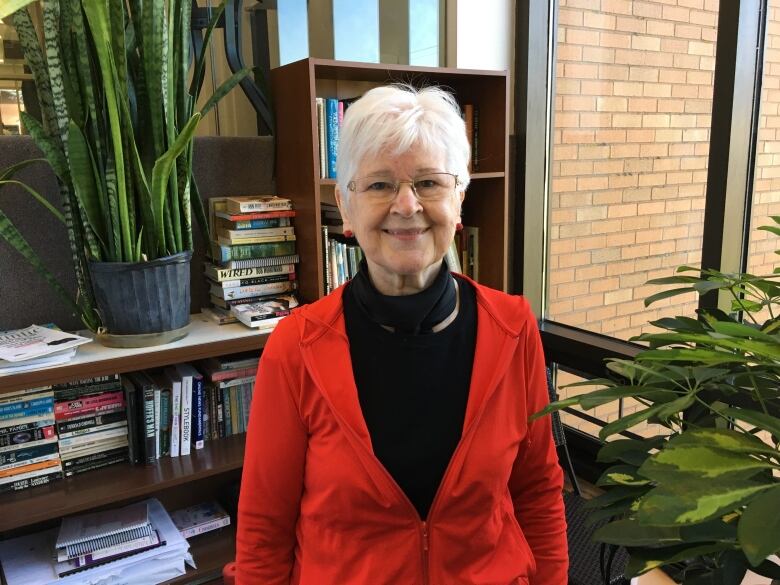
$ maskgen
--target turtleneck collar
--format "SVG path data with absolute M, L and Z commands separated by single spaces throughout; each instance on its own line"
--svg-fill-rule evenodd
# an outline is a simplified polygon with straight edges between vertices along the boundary
M 374 286 L 370 279 L 366 261 L 364 258 L 356 275 L 351 281 L 348 290 L 361 308 L 371 320 L 383 326 L 391 328 L 398 334 L 413 335 L 430 333 L 432 328 L 449 317 L 455 309 L 457 301 L 457 293 L 455 283 L 445 262 L 442 262 L 442 266 L 433 283 L 427 288 L 415 294 L 400 296 L 391 296 L 380 293 Z

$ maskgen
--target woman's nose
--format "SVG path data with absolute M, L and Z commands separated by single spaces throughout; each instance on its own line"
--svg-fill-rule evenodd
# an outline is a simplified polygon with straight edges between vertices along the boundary
M 403 216 L 408 217 L 423 209 L 414 190 L 412 182 L 399 182 L 398 191 L 394 200 L 391 211 L 399 214 Z

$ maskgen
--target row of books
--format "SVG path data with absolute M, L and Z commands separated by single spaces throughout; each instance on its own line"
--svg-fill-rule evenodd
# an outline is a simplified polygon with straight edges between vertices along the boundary
M 0 397 L 0 492 L 16 491 L 50 483 L 61 478 L 124 462 L 153 462 L 162 457 L 176 457 L 204 447 L 205 442 L 245 432 L 259 358 L 256 352 L 207 359 L 196 364 L 180 364 L 160 370 L 135 372 L 126 376 L 115 374 L 5 394 Z
M 300 261 L 296 249 L 296 238 L 293 222 L 295 215 L 290 199 L 274 196 L 215 197 L 209 200 L 209 220 L 211 235 L 211 261 L 206 263 L 205 273 L 209 286 L 211 306 L 203 310 L 220 324 L 239 321 L 250 327 L 270 328 L 299 303 L 295 294 L 297 287 L 296 264 Z
M 230 516 L 215 502 L 209 502 L 169 513 L 158 500 L 154 498 L 121 507 L 64 518 L 60 526 L 0 542 L 0 554 L 5 580 L 9 585 L 20 585 L 58 583 L 64 585 L 90 583 L 145 583 L 151 585 L 180 577 L 185 574 L 185 563 L 194 565 L 187 538 L 210 530 L 214 530 L 230 524 Z
M 326 294 L 345 283 L 356 275 L 363 257 L 363 251 L 354 239 L 347 239 L 340 235 L 330 236 L 329 231 L 329 226 L 323 224 L 322 229 L 324 260 L 324 270 L 325 290 Z

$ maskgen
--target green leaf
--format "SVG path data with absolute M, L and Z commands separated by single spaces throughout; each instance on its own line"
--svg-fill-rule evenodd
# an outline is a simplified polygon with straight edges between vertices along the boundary
M 22 182 L 14 180 L 0 180 L 0 187 L 7 185 L 16 185 L 29 193 L 57 219 L 65 225 L 65 217 L 46 199 L 35 190 Z
M 780 236 L 780 227 L 776 226 L 761 226 L 756 229 L 763 231 L 766 231 L 772 233 L 772 234 Z
M 733 545 L 722 543 L 691 546 L 687 544 L 659 549 L 632 549 L 628 551 L 630 558 L 625 570 L 625 576 L 631 578 L 648 572 L 654 568 L 706 555 L 731 549 Z
M 648 486 L 610 486 L 607 491 L 585 502 L 584 507 L 592 509 L 609 506 L 618 502 L 629 500 L 633 501 L 645 494 L 648 490 Z
M 644 301 L 645 308 L 649 306 L 653 303 L 663 299 L 669 298 L 683 294 L 689 293 L 695 290 L 691 287 L 684 287 L 682 288 L 677 288 L 664 291 L 654 294 L 646 298 Z
M 771 579 L 780 579 L 780 566 L 769 560 L 765 560 L 757 566 L 753 567 L 752 570 L 755 573 L 761 576 Z
M 661 410 L 664 404 L 659 404 L 620 418 L 608 424 L 600 430 L 599 437 L 603 440 L 612 435 L 630 428 L 646 420 L 654 415 Z
M 728 429 L 688 429 L 684 432 L 672 438 L 669 442 L 669 448 L 676 448 L 683 445 L 703 445 L 709 447 L 728 451 L 732 453 L 760 453 L 778 456 L 778 452 L 759 439 L 747 434 Z
M 677 527 L 663 527 L 640 524 L 636 519 L 621 519 L 609 523 L 595 531 L 592 539 L 601 542 L 629 547 L 658 547 L 681 542 L 680 531 Z
M 95 234 L 104 250 L 106 250 L 107 235 L 101 198 L 96 182 L 94 163 L 86 140 L 79 127 L 71 120 L 69 127 L 68 144 L 75 193 L 88 218 L 90 226 Z
M 699 349 L 665 349 L 661 350 L 649 350 L 641 353 L 642 360 L 681 361 L 699 363 L 712 365 L 730 363 L 739 363 L 747 361 L 743 356 L 733 354 L 722 351 Z
M 681 473 L 694 475 L 701 478 L 720 478 L 721 476 L 737 474 L 743 476 L 753 475 L 763 469 L 770 469 L 774 467 L 771 463 L 757 459 L 746 453 L 733 453 L 729 451 L 696 444 L 670 444 L 663 450 L 655 454 L 638 469 L 640 475 L 662 483 L 667 479 Z
M 639 486 L 646 485 L 650 483 L 647 478 L 638 475 L 636 467 L 628 465 L 617 465 L 611 467 L 605 471 L 603 473 L 596 483 L 597 486 L 617 485 L 630 486 Z
M 593 408 L 622 398 L 640 396 L 649 392 L 653 392 L 666 393 L 672 398 L 677 394 L 672 391 L 652 386 L 634 385 L 630 386 L 618 386 L 594 391 L 580 396 L 580 404 L 584 410 L 589 410 Z
M 738 536 L 744 552 L 752 566 L 757 566 L 772 554 L 780 551 L 780 484 L 755 497 L 743 512 L 738 525 Z
M 657 526 L 679 526 L 704 522 L 731 512 L 744 505 L 760 493 L 773 486 L 746 480 L 728 481 L 724 479 L 715 482 L 703 479 L 692 479 L 669 486 L 660 486 L 652 490 L 640 501 L 637 513 L 637 517 L 640 522 Z
M 47 135 L 39 122 L 34 118 L 24 111 L 20 111 L 20 117 L 24 125 L 27 129 L 36 145 L 43 153 L 46 159 L 59 179 L 66 184 L 70 184 L 70 171 L 65 154 L 56 138 Z
M 157 159 L 153 168 L 151 192 L 156 225 L 159 242 L 165 242 L 164 208 L 168 179 L 176 159 L 191 141 L 200 118 L 200 114 L 195 112 L 181 132 L 174 143 L 164 155 Z
M 597 456 L 597 461 L 602 462 L 612 462 L 621 460 L 632 465 L 641 465 L 649 455 L 650 451 L 661 447 L 665 441 L 664 437 L 660 436 L 649 439 L 621 439 L 608 442 L 601 448 Z
M 12 177 L 18 172 L 31 165 L 41 162 L 45 163 L 48 162 L 45 158 L 33 158 L 15 164 L 0 170 L 0 181 L 8 180 Z

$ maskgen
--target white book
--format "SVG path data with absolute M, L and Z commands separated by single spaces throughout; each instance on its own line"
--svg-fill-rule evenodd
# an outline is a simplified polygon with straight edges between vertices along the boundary
M 70 448 L 82 445 L 92 444 L 109 439 L 121 438 L 127 436 L 127 427 L 126 420 L 123 426 L 119 427 L 67 438 L 60 438 L 59 443 L 59 449 Z
M 62 473 L 62 468 L 61 464 L 56 464 L 58 465 L 43 468 L 28 472 L 21 473 L 2 478 L 0 478 L 0 485 L 8 484 L 14 482 L 50 474 L 51 473 Z
M 171 430 L 170 453 L 170 457 L 178 457 L 180 453 L 181 431 L 182 393 L 182 380 L 170 369 L 166 369 L 166 373 L 171 381 L 171 401 L 172 419 Z
M 192 388 L 193 382 L 192 375 L 188 375 L 180 369 L 178 364 L 176 368 L 181 380 L 181 412 L 180 423 L 181 431 L 180 452 L 181 456 L 190 455 L 192 438 Z

